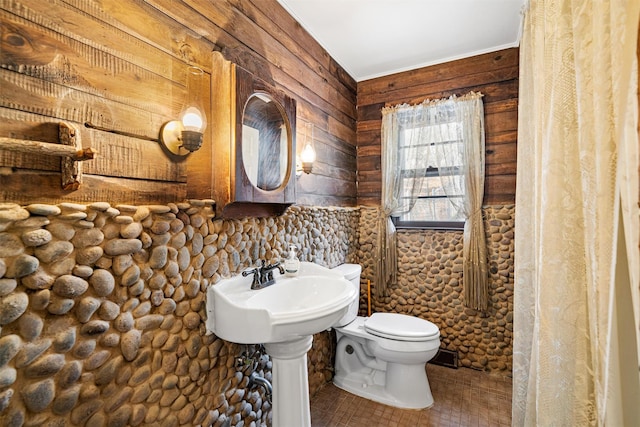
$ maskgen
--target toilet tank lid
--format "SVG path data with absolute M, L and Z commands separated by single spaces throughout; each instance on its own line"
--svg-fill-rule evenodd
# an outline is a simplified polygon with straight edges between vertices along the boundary
M 343 275 L 347 280 L 351 280 L 357 278 L 361 273 L 362 267 L 358 264 L 353 264 L 345 263 L 333 268 L 333 271 Z
M 431 322 L 417 317 L 396 313 L 375 313 L 364 321 L 364 326 L 366 330 L 375 335 L 390 338 L 402 338 L 407 341 L 434 338 L 439 336 L 439 330 L 437 326 Z

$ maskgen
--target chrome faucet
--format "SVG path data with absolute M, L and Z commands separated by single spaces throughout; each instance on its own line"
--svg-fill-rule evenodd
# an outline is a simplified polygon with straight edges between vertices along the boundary
M 275 280 L 273 276 L 273 270 L 277 268 L 281 274 L 284 274 L 284 269 L 280 262 L 275 262 L 277 263 L 267 265 L 265 260 L 261 260 L 261 266 L 248 270 L 243 271 L 242 274 L 245 277 L 249 275 L 249 274 L 253 274 L 253 280 L 251 285 L 251 289 L 254 290 L 261 289 L 269 286 L 275 283 Z

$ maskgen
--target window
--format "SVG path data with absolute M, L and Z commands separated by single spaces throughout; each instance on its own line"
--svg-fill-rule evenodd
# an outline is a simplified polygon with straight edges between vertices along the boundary
M 464 229 L 464 213 L 455 207 L 450 198 L 464 200 L 464 182 L 462 124 L 454 121 L 427 125 L 416 124 L 414 120 L 405 120 L 410 124 L 401 124 L 398 133 L 398 163 L 401 182 L 400 201 L 411 205 L 409 201 L 414 197 L 413 205 L 409 211 L 393 218 L 396 227 L 419 227 L 439 229 Z M 447 188 L 452 194 L 446 194 L 443 184 L 446 179 Z

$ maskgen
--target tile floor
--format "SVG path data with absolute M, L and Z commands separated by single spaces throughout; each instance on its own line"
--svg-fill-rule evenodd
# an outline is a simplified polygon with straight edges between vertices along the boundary
M 393 427 L 472 427 L 511 427 L 511 398 L 512 390 L 511 379 L 492 376 L 486 373 L 466 368 L 453 369 L 428 363 L 427 372 L 435 402 L 431 408 L 420 410 L 405 410 L 391 407 L 356 396 L 339 389 L 331 383 L 324 386 L 311 400 L 311 411 L 312 427 L 372 427 L 376 426 Z

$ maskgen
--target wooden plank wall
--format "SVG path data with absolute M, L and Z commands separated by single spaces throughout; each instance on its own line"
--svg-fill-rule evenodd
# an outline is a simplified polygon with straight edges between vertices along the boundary
M 156 142 L 148 140 L 157 137 L 162 123 L 176 118 L 185 98 L 185 74 L 188 63 L 198 65 L 210 76 L 212 50 L 221 51 L 226 57 L 297 99 L 298 144 L 303 142 L 304 123 L 313 123 L 317 160 L 311 175 L 304 175 L 297 179 L 297 203 L 307 205 L 355 206 L 356 199 L 356 83 L 275 0 L 0 0 L 0 24 L 3 34 L 0 47 L 0 137 L 57 142 L 57 123 L 65 120 L 80 129 L 83 147 L 93 147 L 100 153 L 98 158 L 84 163 L 84 182 L 78 191 L 65 192 L 60 189 L 59 159 L 42 156 L 15 154 L 0 150 L 0 200 L 19 203 L 74 201 L 104 201 L 126 203 L 163 203 L 182 200 L 188 196 L 186 162 L 165 153 Z M 129 136 L 84 127 L 86 122 L 108 129 L 135 135 Z M 206 134 L 204 144 L 212 144 L 211 137 Z
M 358 86 L 357 155 L 358 205 L 379 206 L 381 197 L 381 111 L 383 107 L 404 103 L 415 104 L 427 99 L 436 99 L 476 91 L 484 94 L 486 145 L 486 170 L 484 204 L 510 204 L 515 202 L 517 124 L 518 84 L 518 48 L 513 48 L 360 82 Z

